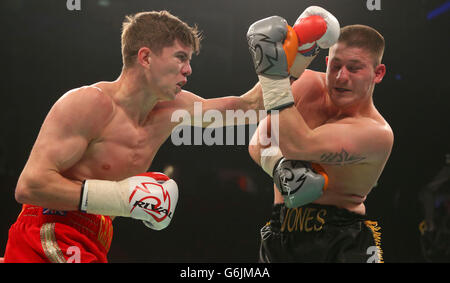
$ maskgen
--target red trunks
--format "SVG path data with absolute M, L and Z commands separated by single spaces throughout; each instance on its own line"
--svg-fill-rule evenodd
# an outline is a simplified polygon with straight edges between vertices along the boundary
M 107 262 L 107 254 L 109 250 L 112 238 L 113 230 L 111 218 L 107 216 L 89 214 L 76 211 L 61 211 L 51 210 L 36 206 L 27 205 L 23 205 L 23 208 L 17 220 L 11 227 L 9 231 L 9 235 L 4 258 L 4 262 Z

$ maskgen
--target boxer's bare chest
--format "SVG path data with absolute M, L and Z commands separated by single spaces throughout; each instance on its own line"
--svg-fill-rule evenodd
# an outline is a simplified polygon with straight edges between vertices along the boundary
M 70 169 L 70 173 L 76 176 L 81 175 L 85 178 L 99 178 L 111 180 L 121 180 L 130 176 L 145 172 L 148 170 L 157 152 L 160 147 L 170 135 L 171 131 L 170 123 L 158 116 L 164 115 L 164 113 L 150 113 L 147 121 L 141 125 L 136 125 L 128 118 L 124 112 L 119 109 L 114 115 L 111 121 L 103 130 L 100 136 L 90 142 L 82 159 L 74 166 Z

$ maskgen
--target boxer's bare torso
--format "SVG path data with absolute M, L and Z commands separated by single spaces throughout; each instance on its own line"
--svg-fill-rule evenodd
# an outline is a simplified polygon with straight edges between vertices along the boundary
M 62 176 L 73 181 L 78 182 L 88 179 L 97 179 L 119 181 L 131 176 L 145 172 L 149 169 L 156 153 L 169 136 L 176 124 L 171 122 L 171 115 L 175 109 L 176 105 L 179 105 L 177 98 L 170 103 L 164 102 L 157 103 L 142 123 L 137 123 L 130 118 L 120 104 L 115 101 L 114 96 L 116 89 L 115 83 L 101 82 L 91 86 L 78 89 L 67 95 L 78 95 L 82 92 L 88 92 L 88 95 L 101 96 L 99 105 L 89 105 L 92 110 L 89 114 L 94 116 L 98 113 L 95 108 L 104 106 L 104 122 L 89 142 L 80 159 L 67 168 L 60 172 Z M 89 120 L 96 121 L 96 117 L 85 117 L 87 126 Z M 183 91 L 178 96 L 190 95 Z M 61 152 L 67 150 L 60 147 Z M 100 104 L 110 104 L 109 106 Z M 79 138 L 74 135 L 74 139 Z
M 105 96 L 105 100 L 109 100 L 111 104 L 108 122 L 98 132 L 98 136 L 94 137 L 89 143 L 81 159 L 60 174 L 66 177 L 75 180 L 81 181 L 87 179 L 121 180 L 127 177 L 144 172 L 149 168 L 157 152 L 160 147 L 170 135 L 174 125 L 170 122 L 171 114 L 173 110 L 169 103 L 159 103 L 163 106 L 157 104 L 142 124 L 137 124 L 128 116 L 121 106 L 116 103 L 113 98 L 113 84 L 103 82 L 91 86 L 98 95 Z M 92 115 L 95 115 L 95 111 L 91 111 Z
M 378 140 L 380 145 L 375 151 L 371 148 L 366 149 L 362 147 L 357 149 L 355 155 L 355 149 L 348 151 L 344 148 L 339 152 L 324 152 L 320 160 L 315 161 L 322 166 L 327 173 L 329 178 L 329 184 L 328 188 L 319 199 L 313 203 L 328 205 L 334 205 L 361 214 L 365 213 L 364 201 L 371 190 L 376 184 L 387 161 L 391 150 L 393 137 L 391 129 L 388 124 L 378 112 L 375 107 L 371 107 L 364 115 L 355 117 L 336 117 L 336 112 L 328 99 L 327 91 L 325 85 L 325 73 L 320 73 L 311 71 L 307 71 L 309 76 L 317 76 L 317 84 L 321 84 L 315 92 L 297 92 L 295 82 L 292 87 L 296 103 L 296 107 L 304 119 L 307 125 L 312 129 L 331 123 L 340 123 L 344 124 L 357 123 L 362 127 L 372 127 L 380 129 L 375 132 L 379 135 L 371 137 Z M 283 203 L 283 198 L 278 190 L 274 189 L 275 196 L 274 203 Z M 302 97 L 297 95 L 301 93 Z
M 116 181 L 144 172 L 148 170 L 158 150 L 176 125 L 170 118 L 175 106 L 179 106 L 178 99 L 168 102 L 161 102 L 155 105 L 148 115 L 146 119 L 139 123 L 128 115 L 126 110 L 115 99 L 116 87 L 114 82 L 102 82 L 91 86 L 82 87 L 68 92 L 55 103 L 44 122 L 24 171 L 30 184 L 36 183 L 45 194 L 34 196 L 37 204 L 55 209 L 66 210 L 76 210 L 79 196 L 76 195 L 82 181 L 88 179 L 98 179 Z M 31 177 L 33 172 L 39 175 L 40 180 L 35 180 Z M 186 95 L 183 91 L 178 96 Z
M 69 91 L 55 103 L 45 119 L 27 162 L 16 187 L 16 200 L 21 203 L 37 205 L 56 210 L 77 210 L 80 202 L 81 181 L 88 179 L 100 179 L 114 181 L 147 171 L 157 151 L 176 125 L 171 122 L 170 116 L 175 109 L 179 108 L 188 110 L 193 101 L 202 99 L 194 94 L 181 90 L 191 72 L 190 62 L 193 49 L 175 40 L 174 44 L 163 48 L 158 55 L 153 53 L 147 48 L 142 51 L 140 61 L 132 67 L 123 69 L 119 78 L 112 82 L 101 82 Z
M 120 91 L 120 82 L 101 82 L 69 91 L 56 102 L 45 119 L 26 165 L 20 177 L 16 191 L 16 198 L 22 203 L 32 204 L 58 210 L 78 210 L 82 181 L 88 179 L 96 179 L 118 181 L 147 171 L 159 149 L 180 121 L 172 121 L 172 115 L 177 110 L 186 111 L 189 115 L 193 115 L 194 102 L 202 102 L 202 110 L 215 109 L 224 112 L 228 109 L 248 109 L 261 107 L 260 90 L 257 86 L 243 95 L 208 99 L 204 99 L 192 93 L 180 89 L 173 100 L 156 102 L 153 104 L 141 107 L 130 107 L 117 95 Z M 146 115 L 138 115 L 140 110 Z
M 173 129 L 179 124 L 178 120 L 172 118 L 174 111 L 183 110 L 191 113 L 194 102 L 202 102 L 202 110 L 215 109 L 222 111 L 235 107 L 246 108 L 249 104 L 236 97 L 227 97 L 205 100 L 187 91 L 182 90 L 172 101 L 165 101 L 157 103 L 142 123 L 137 123 L 130 118 L 120 104 L 115 101 L 114 94 L 117 88 L 114 82 L 101 82 L 88 87 L 92 95 L 103 96 L 103 104 L 110 104 L 107 108 L 108 114 L 104 114 L 106 122 L 97 131 L 97 135 L 91 139 L 81 159 L 61 173 L 65 177 L 80 181 L 87 179 L 122 180 L 127 177 L 142 173 L 148 170 L 158 150 L 171 134 Z M 260 93 L 257 87 L 242 96 L 257 101 Z M 96 116 L 95 106 L 91 106 L 90 115 Z M 70 95 L 77 95 L 76 92 Z M 97 119 L 92 116 L 92 120 Z

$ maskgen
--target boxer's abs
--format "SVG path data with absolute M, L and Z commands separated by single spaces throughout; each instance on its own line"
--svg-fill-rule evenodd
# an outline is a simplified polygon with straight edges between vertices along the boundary
M 81 183 L 83 181 L 87 179 L 96 179 L 114 181 L 119 181 L 148 171 L 155 156 L 162 143 L 166 140 L 165 133 L 157 133 L 155 130 L 151 136 L 152 126 L 140 130 L 135 128 L 129 129 L 122 126 L 120 131 L 110 132 L 105 128 L 105 135 L 91 142 L 88 147 L 83 156 L 77 163 L 67 170 L 61 173 L 64 177 Z
M 104 129 L 101 136 L 90 142 L 83 156 L 77 163 L 63 174 L 70 176 L 77 180 L 92 179 L 100 179 L 114 181 L 118 181 L 147 171 L 160 147 L 163 143 L 170 135 L 170 129 L 163 123 L 153 123 L 150 118 L 147 124 L 139 126 L 133 124 L 129 118 L 120 109 L 116 111 L 113 119 Z

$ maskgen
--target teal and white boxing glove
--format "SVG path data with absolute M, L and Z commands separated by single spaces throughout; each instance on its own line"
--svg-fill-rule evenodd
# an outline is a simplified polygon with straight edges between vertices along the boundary
M 292 208 L 299 207 L 317 200 L 323 193 L 326 189 L 328 185 L 328 176 L 319 165 L 305 161 L 288 160 L 283 157 L 278 161 L 273 170 L 273 179 L 276 186 L 283 196 L 285 204 L 288 208 Z

